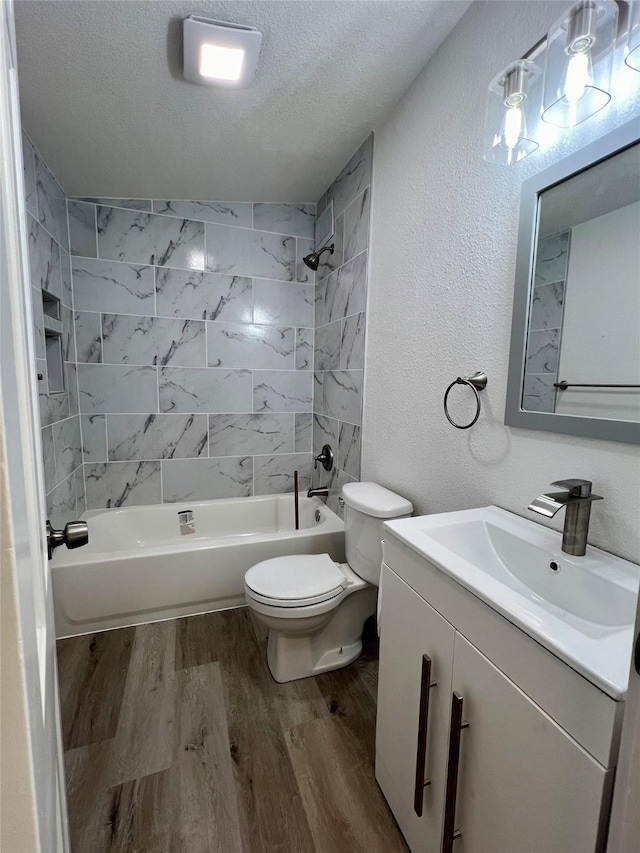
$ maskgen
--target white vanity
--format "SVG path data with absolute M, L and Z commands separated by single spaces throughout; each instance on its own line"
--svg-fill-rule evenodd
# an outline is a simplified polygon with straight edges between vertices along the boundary
M 569 557 L 561 552 L 559 534 L 495 507 L 387 522 L 381 586 L 381 635 L 375 775 L 412 852 L 501 853 L 586 853 L 603 850 L 626 691 L 640 567 L 589 547 L 586 557 Z

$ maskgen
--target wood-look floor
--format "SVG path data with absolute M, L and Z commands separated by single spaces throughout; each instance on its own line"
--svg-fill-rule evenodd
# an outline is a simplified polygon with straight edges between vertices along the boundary
M 378 650 L 373 632 L 369 632 L 364 655 L 348 668 L 301 681 L 277 685 L 267 669 L 265 639 L 256 635 L 248 610 L 244 608 L 67 639 L 57 643 L 70 820 L 73 853 L 329 853 L 406 853 L 406 846 L 374 778 L 375 705 Z

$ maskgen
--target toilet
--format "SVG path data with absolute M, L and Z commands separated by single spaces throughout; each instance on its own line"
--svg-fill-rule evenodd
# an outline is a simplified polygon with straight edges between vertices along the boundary
M 366 619 L 375 613 L 382 558 L 383 521 L 411 516 L 413 508 L 409 501 L 374 483 L 350 483 L 343 486 L 341 495 L 345 505 L 345 547 L 347 563 L 336 563 L 326 554 L 304 554 L 268 559 L 250 568 L 245 575 L 245 597 L 254 618 L 268 630 L 267 659 L 272 676 L 280 683 L 312 676 L 348 665 L 361 655 L 363 629 Z

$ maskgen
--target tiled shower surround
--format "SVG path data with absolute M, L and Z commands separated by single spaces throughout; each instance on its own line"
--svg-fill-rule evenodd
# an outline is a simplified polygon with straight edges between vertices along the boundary
M 48 516 L 57 527 L 88 509 L 292 491 L 294 469 L 299 470 L 301 490 L 311 483 L 313 457 L 327 440 L 335 450 L 336 466 L 330 474 L 319 468 L 313 482 L 331 487 L 329 502 L 335 509 L 341 484 L 359 478 L 372 140 L 370 136 L 321 198 L 318 210 L 334 199 L 336 252 L 325 256 L 316 276 L 301 261 L 314 247 L 316 204 L 302 204 L 90 198 L 68 199 L 27 139 L 23 142 L 38 366 Z M 56 324 L 42 314 L 42 291 L 59 298 L 65 375 L 63 392 L 49 394 L 43 327 Z
M 87 508 L 244 496 L 292 491 L 294 469 L 300 472 L 300 487 L 306 489 L 310 482 L 312 428 L 314 287 L 312 274 L 301 261 L 313 247 L 315 204 L 262 204 L 152 200 L 79 199 L 68 200 L 80 414 Z
M 319 467 L 313 472 L 313 485 L 328 485 L 330 489 L 329 507 L 337 509 L 339 491 L 344 483 L 360 478 L 362 406 L 369 241 L 370 235 L 370 208 L 373 136 L 371 135 L 351 159 L 319 200 L 317 206 L 318 216 L 333 199 L 335 227 L 333 254 L 325 253 L 316 275 L 313 443 L 314 455 L 318 455 L 325 443 L 330 443 L 336 455 L 336 465 L 330 473 Z
M 62 524 L 85 510 L 81 442 L 76 373 L 71 275 L 65 194 L 27 137 L 23 135 L 24 176 L 29 238 L 28 242 L 37 364 L 40 411 L 47 513 L 55 527 Z M 64 390 L 55 393 L 54 377 L 47 374 L 45 327 L 61 332 L 64 384 Z M 50 312 L 58 317 L 45 315 L 43 311 L 43 295 L 45 304 L 55 308 Z

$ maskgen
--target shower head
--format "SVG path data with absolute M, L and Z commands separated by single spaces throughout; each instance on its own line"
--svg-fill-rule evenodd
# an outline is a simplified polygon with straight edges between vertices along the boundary
M 328 251 L 332 254 L 334 253 L 334 249 L 335 243 L 330 246 L 325 247 L 318 252 L 313 252 L 303 258 L 303 260 L 306 266 L 315 271 L 317 270 L 320 262 L 320 257 L 323 252 Z

